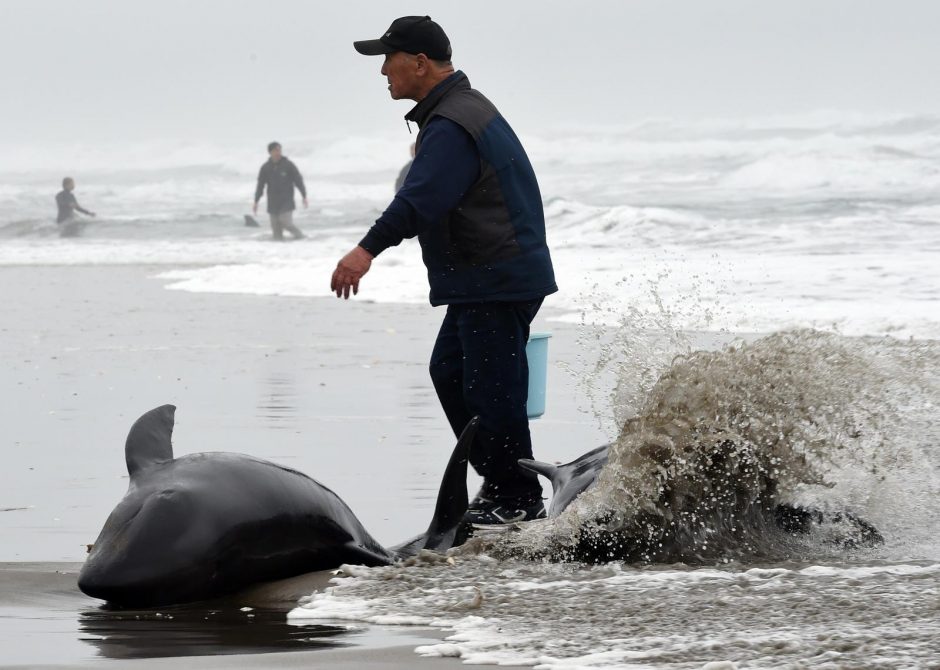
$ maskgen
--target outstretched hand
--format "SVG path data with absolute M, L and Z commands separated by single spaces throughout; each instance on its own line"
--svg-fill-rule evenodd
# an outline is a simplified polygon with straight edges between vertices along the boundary
M 351 291 L 353 295 L 358 295 L 359 281 L 369 270 L 374 256 L 360 246 L 356 246 L 339 261 L 331 279 L 331 291 L 335 293 L 337 297 L 348 299 Z

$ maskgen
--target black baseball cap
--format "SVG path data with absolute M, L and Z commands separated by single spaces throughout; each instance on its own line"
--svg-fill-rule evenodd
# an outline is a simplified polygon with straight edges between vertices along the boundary
M 428 16 L 408 16 L 396 19 L 380 39 L 359 41 L 353 43 L 356 50 L 363 55 L 383 55 L 400 51 L 412 54 L 422 53 L 432 60 L 447 61 L 451 59 L 452 51 L 451 44 L 443 29 Z

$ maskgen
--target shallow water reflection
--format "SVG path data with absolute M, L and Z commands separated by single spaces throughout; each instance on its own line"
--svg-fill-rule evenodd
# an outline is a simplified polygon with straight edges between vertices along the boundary
M 339 638 L 357 632 L 345 626 L 325 625 L 288 625 L 284 610 L 171 608 L 159 610 L 109 610 L 103 608 L 81 612 L 79 619 L 79 638 L 85 643 L 94 646 L 100 656 L 117 659 L 128 659 L 264 653 L 332 648 L 349 643 Z
M 297 427 L 298 403 L 298 393 L 296 380 L 294 374 L 284 373 L 271 373 L 263 381 L 264 392 L 259 399 L 257 407 L 257 416 L 262 419 L 269 427 L 277 429 L 289 429 Z

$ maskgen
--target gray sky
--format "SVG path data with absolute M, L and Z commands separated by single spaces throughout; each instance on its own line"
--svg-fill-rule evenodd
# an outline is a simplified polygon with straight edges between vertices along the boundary
M 728 117 L 801 113 L 823 109 L 865 112 L 939 112 L 940 4 L 937 0 L 611 0 L 592 2 L 549 0 L 436 0 L 432 3 L 350 0 L 329 3 L 295 0 L 0 0 L 0 142 L 50 144 L 72 140 L 179 138 L 237 139 L 241 137 L 400 132 L 410 103 L 389 101 L 379 59 L 360 56 L 351 47 L 352 40 L 378 37 L 397 15 L 429 13 L 449 32 L 456 62 L 520 132 L 575 123 L 625 124 L 651 117 Z

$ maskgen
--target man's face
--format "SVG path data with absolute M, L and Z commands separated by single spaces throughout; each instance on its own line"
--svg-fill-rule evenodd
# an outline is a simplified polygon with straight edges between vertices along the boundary
M 271 160 L 274 162 L 278 162 L 282 157 L 282 151 L 281 147 L 275 147 L 269 152 Z
M 64 183 L 64 187 L 66 191 L 71 191 L 75 189 L 75 184 L 73 180 L 68 180 Z
M 395 52 L 386 55 L 381 72 L 387 79 L 391 98 L 395 100 L 404 99 L 415 99 L 419 89 L 418 66 L 416 56 L 403 52 Z

